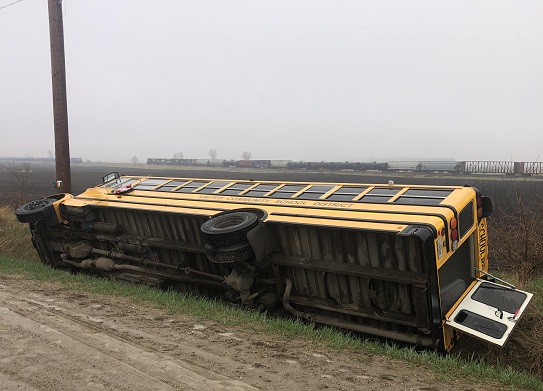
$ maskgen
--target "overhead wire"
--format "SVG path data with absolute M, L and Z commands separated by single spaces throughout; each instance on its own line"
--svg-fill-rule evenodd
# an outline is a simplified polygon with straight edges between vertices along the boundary
M 0 10 L 16 4 L 24 0 L 17 0 L 13 2 L 5 5 L 4 6 L 0 6 Z

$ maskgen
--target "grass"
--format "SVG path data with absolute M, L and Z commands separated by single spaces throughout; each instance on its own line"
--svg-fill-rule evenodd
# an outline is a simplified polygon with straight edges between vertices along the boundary
M 142 285 L 127 284 L 93 277 L 83 274 L 75 274 L 47 267 L 40 263 L 31 244 L 27 226 L 16 222 L 12 209 L 0 207 L 0 274 L 22 276 L 27 279 L 56 284 L 67 290 L 126 298 L 135 304 L 161 309 L 170 314 L 187 314 L 202 321 L 210 321 L 228 327 L 237 327 L 291 341 L 298 341 L 311 346 L 337 352 L 348 351 L 357 353 L 361 361 L 376 355 L 402 360 L 414 365 L 432 370 L 441 381 L 446 382 L 461 378 L 484 383 L 501 384 L 501 388 L 543 390 L 543 384 L 537 377 L 541 372 L 541 367 L 531 368 L 532 374 L 526 373 L 513 367 L 511 357 L 516 357 L 525 362 L 541 361 L 540 342 L 533 330 L 542 326 L 542 309 L 543 279 L 534 280 L 528 288 L 536 294 L 531 311 L 520 323 L 514 340 L 509 342 L 506 349 L 497 354 L 484 343 L 480 348 L 460 349 L 458 353 L 443 356 L 427 351 L 418 351 L 411 347 L 400 346 L 360 338 L 355 334 L 327 327 L 319 327 L 299 321 L 271 318 L 259 313 L 245 311 L 214 300 L 198 298 L 171 291 L 161 291 Z
M 445 382 L 460 378 L 483 382 L 499 383 L 511 389 L 523 389 L 543 390 L 543 384 L 535 376 L 517 371 L 509 366 L 492 365 L 475 356 L 464 358 L 454 355 L 441 356 L 430 351 L 418 351 L 411 347 L 405 347 L 363 339 L 353 334 L 327 327 L 320 327 L 293 320 L 271 318 L 259 313 L 245 311 L 214 300 L 199 298 L 171 291 L 161 291 L 142 285 L 127 284 L 98 278 L 83 274 L 72 274 L 66 271 L 49 268 L 37 262 L 0 257 L 0 274 L 16 275 L 33 280 L 57 284 L 66 290 L 126 298 L 135 304 L 161 309 L 171 315 L 180 314 L 187 314 L 201 321 L 210 321 L 228 327 L 242 327 L 256 333 L 262 333 L 291 341 L 296 340 L 315 347 L 325 348 L 337 352 L 348 350 L 352 352 L 362 353 L 361 360 L 367 355 L 379 355 L 406 361 L 411 364 L 433 370 L 439 379 Z
M 19 259 L 25 259 L 31 261 L 39 261 L 39 258 L 36 252 L 31 245 L 29 228 L 27 224 L 21 224 L 16 219 L 12 208 L 5 206 L 0 206 L 0 253 L 4 256 Z

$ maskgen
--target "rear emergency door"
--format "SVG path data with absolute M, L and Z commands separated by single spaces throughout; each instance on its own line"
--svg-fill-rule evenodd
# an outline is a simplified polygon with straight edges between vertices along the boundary
M 467 293 L 454 310 L 445 319 L 447 324 L 460 331 L 478 338 L 500 346 L 504 345 L 533 295 L 513 288 L 488 281 L 478 279 L 472 283 Z

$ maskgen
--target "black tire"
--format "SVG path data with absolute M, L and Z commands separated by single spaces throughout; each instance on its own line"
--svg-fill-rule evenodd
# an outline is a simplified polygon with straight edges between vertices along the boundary
M 226 213 L 213 217 L 201 225 L 201 234 L 204 244 L 217 248 L 221 248 L 230 246 L 240 242 L 245 242 L 247 239 L 246 233 L 258 225 L 259 218 L 255 213 L 246 211 L 235 211 Z
M 220 248 L 216 248 L 212 246 L 206 245 L 206 254 L 209 260 L 214 263 L 232 263 L 249 260 L 250 258 L 254 257 L 254 251 L 248 241 L 244 241 L 230 246 Z
M 15 212 L 17 218 L 19 222 L 26 223 L 36 223 L 40 221 L 52 221 L 56 220 L 56 214 L 53 203 L 58 200 L 54 198 L 44 198 L 42 199 L 34 200 L 19 207 Z

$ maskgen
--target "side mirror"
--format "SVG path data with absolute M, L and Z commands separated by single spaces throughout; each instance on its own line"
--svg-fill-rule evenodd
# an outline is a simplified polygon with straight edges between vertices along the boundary
M 482 210 L 483 212 L 481 217 L 485 218 L 491 216 L 493 212 L 493 206 L 490 198 L 488 197 L 481 197 L 482 199 Z

